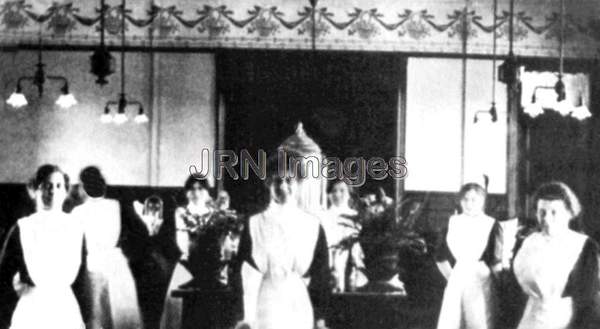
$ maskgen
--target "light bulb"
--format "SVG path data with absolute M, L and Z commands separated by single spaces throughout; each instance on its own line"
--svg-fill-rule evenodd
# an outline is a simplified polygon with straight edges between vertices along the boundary
M 566 100 L 562 100 L 558 102 L 557 103 L 554 109 L 563 116 L 566 116 L 570 114 L 574 109 L 572 105 Z
M 15 108 L 20 108 L 27 105 L 28 104 L 27 100 L 24 95 L 24 94 L 18 91 L 14 91 L 6 101 L 6 103 L 10 105 Z
M 122 124 L 128 121 L 128 119 L 125 113 L 118 113 L 114 116 L 113 121 L 114 123 L 118 125 Z
M 61 94 L 56 101 L 55 104 L 65 109 L 69 108 L 77 104 L 77 101 L 74 96 L 70 93 L 66 94 Z
M 533 103 L 531 103 L 524 108 L 524 112 L 530 116 L 531 118 L 535 118 L 540 115 L 544 113 L 544 111 L 542 107 L 539 103 L 535 102 Z

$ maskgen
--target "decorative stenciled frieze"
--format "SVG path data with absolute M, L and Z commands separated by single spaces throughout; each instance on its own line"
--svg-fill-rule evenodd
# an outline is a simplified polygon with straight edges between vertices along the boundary
M 117 40 L 121 29 L 121 17 L 125 14 L 128 43 L 148 45 L 151 40 L 156 47 L 234 47 L 300 49 L 310 48 L 314 25 L 315 45 L 318 49 L 397 51 L 448 53 L 460 52 L 466 38 L 468 53 L 491 54 L 492 32 L 497 30 L 498 48 L 501 52 L 507 49 L 510 14 L 507 0 L 499 0 L 496 24 L 493 26 L 492 0 L 468 1 L 427 1 L 408 0 L 386 1 L 319 1 L 314 9 L 309 1 L 273 0 L 260 2 L 227 0 L 218 1 L 164 0 L 145 0 L 129 1 L 125 12 L 118 1 L 108 0 L 103 11 L 91 1 L 5 0 L 0 3 L 0 42 L 5 44 L 36 43 L 40 32 L 45 44 L 94 44 L 98 42 L 100 15 L 104 15 L 109 44 Z M 558 0 L 516 1 L 514 24 L 515 51 L 518 55 L 535 56 L 556 56 L 560 22 Z M 566 56 L 594 57 L 600 41 L 600 2 L 588 0 L 567 1 L 568 8 L 565 22 Z

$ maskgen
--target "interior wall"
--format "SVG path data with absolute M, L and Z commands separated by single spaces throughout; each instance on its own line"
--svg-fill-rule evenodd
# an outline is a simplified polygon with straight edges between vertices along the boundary
M 62 167 L 70 176 L 75 177 L 85 165 L 98 165 L 103 171 L 110 185 L 143 185 L 180 186 L 188 174 L 191 161 L 196 158 L 197 150 L 204 147 L 212 149 L 215 143 L 214 130 L 214 69 L 212 54 L 195 54 L 156 56 L 158 70 L 151 77 L 151 53 L 126 53 L 126 91 L 128 99 L 142 102 L 150 118 L 150 123 L 139 125 L 132 122 L 137 109 L 131 108 L 127 110 L 130 120 L 123 125 L 103 124 L 99 119 L 106 101 L 118 99 L 120 72 L 119 68 L 108 78 L 109 84 L 103 87 L 95 84 L 95 77 L 89 73 L 89 58 L 91 52 L 73 52 L 44 52 L 43 57 L 46 75 L 63 75 L 69 80 L 71 91 L 78 100 L 78 104 L 69 109 L 60 109 L 54 103 L 59 94 L 61 83 L 49 80 L 44 84 L 44 95 L 40 98 L 35 87 L 28 82 L 23 82 L 24 92 L 29 102 L 28 106 L 15 110 L 3 101 L 0 110 L 0 162 L 3 168 L 0 172 L 0 183 L 25 183 L 33 174 L 38 166 L 44 163 L 55 163 Z M 12 92 L 19 76 L 32 75 L 37 61 L 37 52 L 27 51 L 0 52 L 0 64 L 3 68 L 0 78 L 1 97 L 6 100 Z M 152 160 L 150 154 L 152 149 L 161 150 Z M 158 120 L 158 125 L 152 133 L 152 120 Z M 120 58 L 118 53 L 113 53 L 118 64 Z M 152 181 L 151 176 L 159 177 L 158 181 Z M 151 160 L 160 164 L 152 166 Z

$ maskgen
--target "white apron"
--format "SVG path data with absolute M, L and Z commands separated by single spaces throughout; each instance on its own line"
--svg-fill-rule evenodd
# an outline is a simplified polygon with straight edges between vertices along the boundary
M 319 232 L 319 220 L 294 206 L 284 206 L 272 205 L 263 213 L 252 217 L 249 223 L 250 234 L 252 241 L 252 257 L 258 269 L 258 272 L 246 266 L 243 268 L 245 321 L 251 324 L 252 329 L 310 329 L 314 328 L 313 310 L 307 289 L 307 281 L 302 277 L 308 270 L 312 260 Z
M 525 239 L 521 248 L 515 257 L 514 264 L 514 272 L 517 279 L 524 292 L 529 296 L 524 313 L 518 327 L 520 329 L 563 329 L 568 327 L 573 315 L 572 308 L 572 297 L 562 297 L 570 274 L 578 259 L 587 238 L 586 236 L 572 231 L 569 231 L 563 235 L 556 237 L 547 237 L 540 233 L 534 233 Z
M 81 264 L 83 234 L 81 228 L 73 217 L 62 212 L 50 212 L 42 211 L 19 220 L 18 224 L 25 263 L 28 273 L 35 286 L 26 291 L 20 298 L 12 317 L 11 329 L 28 329 L 35 328 L 58 329 L 85 329 L 79 306 L 76 300 L 71 287 L 79 271 Z
M 91 198 L 83 204 L 75 208 L 72 213 L 76 218 L 82 222 L 86 241 L 87 252 L 88 282 L 92 298 L 91 318 L 86 329 L 137 329 L 142 328 L 142 323 L 135 284 L 128 262 L 121 250 L 117 246 L 121 230 L 120 206 L 118 201 L 102 198 Z M 100 296 L 108 296 L 105 300 Z
M 448 226 L 447 243 L 450 250 L 456 261 L 449 278 L 445 289 L 437 329 L 484 329 L 491 328 L 493 324 L 492 310 L 493 292 L 490 271 L 484 262 L 480 260 L 488 244 L 489 236 L 495 222 L 493 218 L 485 215 L 474 217 L 463 215 L 455 215 L 450 218 Z

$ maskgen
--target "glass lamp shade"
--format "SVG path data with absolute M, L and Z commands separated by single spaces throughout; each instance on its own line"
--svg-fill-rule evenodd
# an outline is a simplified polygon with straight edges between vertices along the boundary
M 100 121 L 103 123 L 109 123 L 113 122 L 113 116 L 109 113 L 103 113 L 100 117 Z
M 554 108 L 554 110 L 561 114 L 563 116 L 568 116 L 572 111 L 573 113 L 574 107 L 566 100 L 562 100 L 558 102 Z
M 531 103 L 524 108 L 524 112 L 532 118 L 535 118 L 540 115 L 544 113 L 544 111 L 542 107 L 539 103 L 535 102 L 533 103 Z
M 142 113 L 137 114 L 135 118 L 134 117 L 134 122 L 138 124 L 141 124 L 149 122 L 149 118 L 148 117 L 145 113 L 141 112 Z
M 77 104 L 77 101 L 74 96 L 70 93 L 66 94 L 61 94 L 56 101 L 55 104 L 61 107 L 66 109 L 71 107 Z
M 592 116 L 592 115 L 588 108 L 585 104 L 581 104 L 580 106 L 575 107 L 573 111 L 571 112 L 571 116 L 581 121 L 586 119 Z
M 114 123 L 118 125 L 120 125 L 128 121 L 128 118 L 125 113 L 118 113 L 114 116 L 113 121 Z
M 20 108 L 27 105 L 28 103 L 23 93 L 19 92 L 15 91 L 17 92 L 13 92 L 7 100 L 6 103 L 15 108 Z

